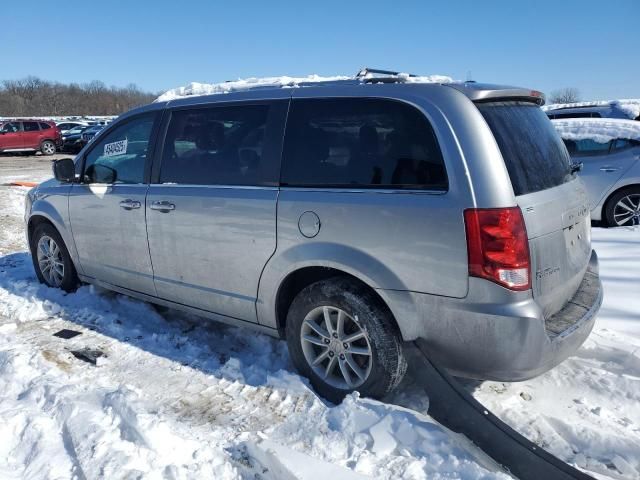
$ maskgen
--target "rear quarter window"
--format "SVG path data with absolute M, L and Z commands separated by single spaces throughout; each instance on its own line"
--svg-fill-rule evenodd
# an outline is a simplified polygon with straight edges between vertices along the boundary
M 286 186 L 305 187 L 399 189 L 411 189 L 447 191 L 448 183 L 443 158 L 433 130 L 425 116 L 414 107 L 397 101 L 363 98 L 344 98 L 340 99 L 314 99 L 294 100 L 287 121 L 281 177 L 281 183 Z
M 23 122 L 23 128 L 25 132 L 35 131 L 39 131 L 40 129 L 38 122 Z
M 492 102 L 476 104 L 488 124 L 495 138 L 503 157 L 516 196 L 544 190 L 558 186 L 574 178 L 570 171 L 571 160 L 568 152 L 560 137 L 545 113 L 536 104 L 525 102 Z

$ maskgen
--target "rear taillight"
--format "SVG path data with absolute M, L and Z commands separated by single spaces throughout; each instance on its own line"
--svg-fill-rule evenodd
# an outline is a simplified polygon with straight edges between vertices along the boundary
M 520 291 L 531 289 L 530 266 L 530 256 L 526 230 L 522 213 L 519 207 L 491 209 L 468 209 L 464 211 L 468 250 L 469 272 L 470 276 L 485 278 L 512 290 Z

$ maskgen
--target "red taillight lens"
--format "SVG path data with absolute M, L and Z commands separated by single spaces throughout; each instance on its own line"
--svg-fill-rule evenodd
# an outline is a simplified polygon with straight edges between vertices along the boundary
M 519 207 L 492 209 L 468 209 L 464 211 L 468 250 L 469 275 L 488 279 L 505 287 L 517 291 L 527 290 L 531 288 L 529 247 L 526 230 L 522 213 Z

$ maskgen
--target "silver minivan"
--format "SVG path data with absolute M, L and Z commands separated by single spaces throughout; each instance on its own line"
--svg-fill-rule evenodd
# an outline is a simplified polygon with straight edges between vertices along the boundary
M 304 85 L 297 88 L 267 88 L 159 102 L 126 113 L 97 135 L 76 158 L 54 163 L 55 177 L 28 193 L 26 209 L 27 233 L 37 277 L 47 285 L 73 291 L 80 280 L 135 297 L 234 325 L 247 325 L 271 335 L 286 338 L 293 363 L 324 397 L 336 401 L 354 389 L 372 398 L 384 396 L 400 382 L 407 368 L 403 342 L 418 341 L 434 360 L 459 376 L 507 381 L 526 380 L 553 367 L 577 350 L 591 332 L 602 298 L 596 254 L 591 250 L 589 200 L 563 143 L 539 105 L 545 101 L 539 91 L 474 83 L 415 83 L 396 78 L 359 79 Z

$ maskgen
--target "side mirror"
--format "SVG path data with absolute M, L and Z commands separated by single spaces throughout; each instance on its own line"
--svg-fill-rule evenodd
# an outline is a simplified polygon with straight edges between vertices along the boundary
M 583 162 L 573 162 L 570 166 L 570 173 L 572 174 L 580 172 L 583 168 Z
M 71 158 L 66 158 L 62 159 L 53 161 L 53 170 L 54 176 L 58 181 L 66 183 L 72 183 L 75 179 L 75 164 Z

